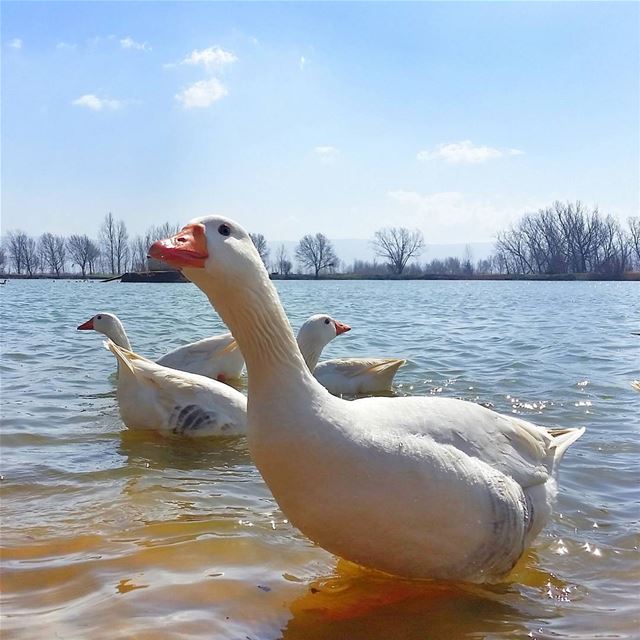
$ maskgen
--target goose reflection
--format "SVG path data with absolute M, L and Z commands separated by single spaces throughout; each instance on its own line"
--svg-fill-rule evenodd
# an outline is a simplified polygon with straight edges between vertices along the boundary
M 203 438 L 199 440 L 189 440 L 164 436 L 152 430 L 135 431 L 122 430 L 119 452 L 128 459 L 129 465 L 157 469 L 171 469 L 183 471 L 194 471 L 200 469 L 210 471 L 229 469 L 236 466 L 251 465 L 251 460 L 247 446 L 246 437 L 241 436 L 222 439 L 210 438 Z
M 492 585 L 475 585 L 449 582 L 405 580 L 369 571 L 342 560 L 338 561 L 334 574 L 317 579 L 306 585 L 305 592 L 290 604 L 291 617 L 282 631 L 282 638 L 289 640 L 337 638 L 380 640 L 397 637 L 407 640 L 422 640 L 426 637 L 455 639 L 482 637 L 496 633 L 503 637 L 525 637 L 532 631 L 540 613 L 540 590 L 548 597 L 549 589 L 564 590 L 567 585 L 551 574 L 539 568 L 535 551 L 530 550 L 521 560 L 508 578 L 514 582 Z M 536 595 L 531 597 L 532 587 Z M 554 615 L 551 610 L 546 615 Z

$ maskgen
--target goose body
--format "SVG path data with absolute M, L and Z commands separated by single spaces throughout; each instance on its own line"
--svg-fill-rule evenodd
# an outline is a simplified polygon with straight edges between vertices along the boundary
M 310 373 L 298 347 L 275 290 L 246 231 L 232 220 L 214 216 L 193 220 L 177 236 L 153 244 L 150 255 L 182 268 L 185 275 L 203 290 L 231 330 L 245 356 L 248 373 L 248 439 L 251 456 L 284 513 L 308 537 L 330 552 L 368 567 L 411 578 L 435 578 L 483 582 L 499 581 L 508 573 L 549 518 L 557 493 L 555 473 L 566 448 L 581 436 L 585 429 L 548 430 L 461 400 L 434 397 L 372 398 L 348 401 L 331 395 Z
M 188 437 L 213 436 L 232 436 L 246 433 L 247 425 L 246 399 L 244 395 L 227 385 L 204 376 L 176 370 L 160 365 L 117 345 L 108 339 L 104 345 L 115 355 L 119 363 L 117 393 L 120 415 L 128 428 L 156 430 L 167 435 L 178 435 Z
M 227 333 L 211 337 L 179 347 L 173 350 L 155 361 L 159 364 L 174 369 L 205 376 L 222 381 L 239 378 L 244 365 L 244 359 L 231 333 Z M 119 318 L 112 313 L 102 312 L 95 315 L 84 323 L 78 326 L 78 330 L 94 330 L 101 333 L 111 339 L 116 345 L 131 351 L 131 345 L 123 325 Z
M 382 392 L 391 390 L 393 379 L 397 371 L 407 361 L 403 359 L 381 358 L 340 358 L 321 361 L 316 367 L 313 372 L 316 379 L 334 395 L 351 395 Z
M 335 320 L 328 315 L 318 314 L 310 317 L 300 328 L 297 337 L 298 346 L 309 369 L 317 380 L 333 395 L 352 395 L 385 391 L 390 390 L 395 373 L 406 361 L 402 359 L 382 358 L 338 358 L 318 362 L 323 348 L 338 335 L 350 330 L 349 326 Z

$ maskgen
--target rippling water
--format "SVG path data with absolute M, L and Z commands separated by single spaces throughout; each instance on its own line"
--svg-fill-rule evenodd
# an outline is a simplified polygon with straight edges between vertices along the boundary
M 398 373 L 399 393 L 460 397 L 491 405 L 500 412 L 516 413 L 542 425 L 587 426 L 587 432 L 563 459 L 559 504 L 551 522 L 505 584 L 490 587 L 406 582 L 368 573 L 314 546 L 286 521 L 251 462 L 244 439 L 183 441 L 126 431 L 119 419 L 115 394 L 114 362 L 96 333 L 78 333 L 75 327 L 98 311 L 113 311 L 123 319 L 135 351 L 155 358 L 178 345 L 222 331 L 224 326 L 194 286 L 55 281 L 12 281 L 0 288 L 2 307 L 2 481 L 2 635 L 7 638 L 162 638 L 299 639 L 612 638 L 638 637 L 640 397 L 628 383 L 640 375 L 640 339 L 629 334 L 640 329 L 640 288 L 637 283 L 458 282 L 277 282 L 277 286 L 295 329 L 310 313 L 327 312 L 354 328 L 330 344 L 324 355 L 382 355 L 407 357 L 410 362 Z

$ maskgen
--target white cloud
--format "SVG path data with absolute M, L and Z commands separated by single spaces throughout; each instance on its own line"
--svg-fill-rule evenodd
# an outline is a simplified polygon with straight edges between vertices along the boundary
M 18 38 L 13 38 L 8 44 L 9 47 L 15 49 L 21 49 L 23 45 L 23 43 L 22 39 Z
M 68 43 L 63 41 L 59 41 L 56 45 L 56 49 L 63 50 L 74 50 L 78 47 L 77 46 L 76 44 Z
M 225 50 L 218 46 L 199 50 L 193 50 L 190 55 L 183 59 L 180 64 L 185 65 L 198 66 L 202 66 L 208 71 L 218 70 L 237 61 L 237 57 L 231 52 Z M 166 65 L 170 67 L 175 65 Z
M 151 51 L 151 47 L 147 42 L 141 43 L 134 41 L 129 35 L 127 37 L 120 39 L 120 44 L 121 48 L 126 49 L 130 49 L 144 51 Z
M 515 199 L 498 195 L 489 197 L 452 191 L 448 192 L 421 193 L 413 191 L 396 190 L 387 192 L 387 196 L 399 206 L 393 214 L 397 225 L 422 228 L 430 242 L 465 242 L 473 240 L 489 241 L 493 239 L 498 231 L 502 230 L 526 211 L 534 210 L 542 206 L 539 202 L 529 199 Z
M 301 56 L 299 62 L 299 67 L 301 71 L 304 70 L 307 60 L 304 56 Z
M 444 143 L 439 145 L 435 150 L 422 150 L 417 153 L 417 160 L 424 161 L 438 159 L 442 160 L 448 163 L 465 164 L 479 164 L 491 160 L 511 156 L 522 155 L 524 152 L 517 149 L 500 149 L 487 146 L 480 146 L 474 145 L 469 139 L 458 142 Z
M 228 91 L 217 78 L 211 78 L 213 79 L 200 81 L 195 83 L 176 95 L 175 99 L 188 109 L 193 108 L 203 108 L 208 107 L 217 101 L 228 95 Z
M 321 161 L 325 163 L 329 163 L 335 160 L 339 156 L 340 152 L 338 148 L 331 146 L 315 146 L 314 151 Z
M 104 41 L 108 39 L 103 36 L 94 36 L 92 37 L 87 39 L 86 44 L 91 47 L 95 47 L 99 45 Z
M 74 105 L 84 107 L 94 111 L 111 110 L 118 110 L 122 105 L 121 101 L 103 98 L 100 98 L 93 94 L 85 94 L 71 103 Z

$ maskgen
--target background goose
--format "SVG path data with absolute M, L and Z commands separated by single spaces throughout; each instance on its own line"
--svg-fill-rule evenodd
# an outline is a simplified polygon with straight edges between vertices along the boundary
M 509 572 L 549 518 L 558 490 L 553 476 L 566 449 L 583 434 L 584 429 L 545 429 L 462 400 L 435 397 L 367 398 L 350 402 L 333 396 L 312 377 L 299 350 L 276 291 L 246 230 L 230 219 L 214 216 L 193 220 L 177 236 L 153 244 L 149 254 L 180 268 L 208 297 L 235 336 L 245 357 L 249 379 L 248 430 L 250 453 L 285 515 L 311 539 L 334 554 L 369 567 L 409 578 L 438 578 L 480 582 L 500 580 Z
M 297 340 L 300 350 L 310 370 L 318 381 L 334 395 L 373 393 L 390 390 L 395 373 L 406 361 L 402 359 L 388 358 L 343 358 L 331 359 L 318 362 L 323 348 L 338 335 L 351 330 L 349 326 L 323 314 L 317 314 L 309 318 L 298 330 Z
M 246 433 L 246 399 L 244 395 L 231 387 L 210 378 L 165 367 L 140 356 L 129 350 L 119 346 L 109 339 L 104 344 L 117 358 L 120 366 L 118 375 L 117 394 L 120 414 L 125 425 L 132 429 L 145 429 L 156 430 L 162 433 L 189 437 L 212 436 L 232 436 Z
M 174 369 L 202 375 L 222 381 L 239 378 L 244 365 L 244 359 L 231 333 L 227 333 L 208 338 L 176 348 L 155 361 L 161 365 Z M 105 335 L 117 345 L 131 351 L 131 345 L 123 325 L 116 315 L 104 311 L 95 315 L 87 321 L 77 327 L 78 330 L 94 330 Z

